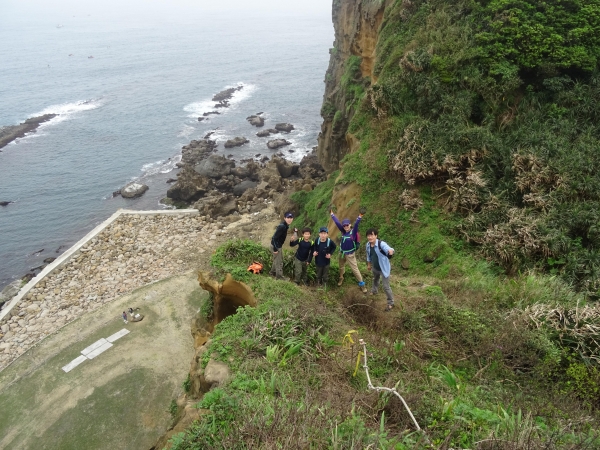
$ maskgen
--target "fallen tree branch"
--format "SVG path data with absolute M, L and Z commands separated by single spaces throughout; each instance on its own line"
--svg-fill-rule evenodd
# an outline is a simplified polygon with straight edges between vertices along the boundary
M 422 431 L 410 409 L 405 401 L 401 395 L 397 392 L 395 388 L 380 387 L 376 387 L 372 384 L 369 373 L 367 362 L 367 355 L 366 344 L 363 339 L 359 339 L 359 344 L 362 345 L 363 349 L 364 364 L 363 367 L 366 373 L 368 384 L 368 389 L 374 390 L 378 392 L 384 391 L 389 392 L 395 395 L 400 399 L 411 418 L 415 426 L 418 431 Z

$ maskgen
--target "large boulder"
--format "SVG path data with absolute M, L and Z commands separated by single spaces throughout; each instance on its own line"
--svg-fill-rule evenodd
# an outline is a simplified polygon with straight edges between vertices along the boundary
M 279 173 L 282 178 L 287 178 L 298 173 L 298 165 L 294 164 L 287 160 L 279 157 L 275 157 L 271 160 L 271 164 L 275 164 Z
M 213 218 L 218 217 L 227 216 L 237 211 L 237 200 L 232 194 L 223 194 L 221 195 L 216 195 L 202 198 L 192 205 L 194 208 L 199 210 L 201 215 L 205 215 Z
M 322 181 L 326 178 L 326 174 L 324 169 L 318 160 L 316 153 L 314 151 L 309 154 L 303 157 L 300 163 L 298 172 L 301 177 L 305 179 L 313 179 L 317 181 Z
M 279 133 L 279 131 L 275 129 L 264 129 L 266 130 L 262 130 L 256 133 L 256 136 L 261 137 L 267 137 L 271 135 L 271 134 L 275 134 Z
M 274 139 L 276 140 L 272 140 L 268 141 L 267 145 L 269 149 L 276 149 L 283 146 L 289 145 L 292 143 L 284 139 Z
M 261 127 L 264 126 L 265 119 L 258 115 L 253 115 L 246 118 L 246 120 L 252 125 L 257 127 Z
M 197 164 L 194 168 L 195 171 L 202 176 L 212 178 L 220 178 L 229 175 L 235 166 L 235 162 L 222 156 L 213 154 L 206 159 Z
M 245 180 L 233 187 L 233 194 L 238 197 L 242 195 L 246 190 L 255 188 L 258 184 L 257 182 L 248 180 Z
M 141 196 L 149 189 L 147 185 L 140 183 L 136 182 L 132 182 L 127 185 L 121 189 L 121 196 L 125 198 L 136 198 Z
M 249 140 L 244 137 L 235 137 L 234 139 L 228 140 L 225 142 L 224 147 L 227 148 L 237 147 L 245 144 L 246 143 L 250 142 Z
M 190 167 L 185 165 L 182 170 L 178 175 L 177 183 L 172 186 L 167 192 L 167 197 L 175 201 L 193 202 L 196 201 L 206 194 L 211 189 L 211 181 L 209 178 L 201 176 Z
M 204 379 L 206 383 L 209 387 L 209 389 L 223 384 L 231 377 L 229 367 L 225 363 L 217 361 L 210 359 L 204 371 Z
M 275 127 L 276 130 L 284 132 L 288 132 L 288 133 L 294 130 L 294 126 L 292 124 L 286 123 L 277 123 Z
M 182 148 L 182 158 L 181 162 L 184 164 L 188 164 L 195 165 L 207 158 L 215 151 L 217 146 L 216 142 L 208 139 L 204 139 L 200 140 L 193 140 L 187 145 Z

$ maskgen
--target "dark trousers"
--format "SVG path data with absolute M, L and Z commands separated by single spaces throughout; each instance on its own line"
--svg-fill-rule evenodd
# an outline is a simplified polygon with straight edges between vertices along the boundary
M 308 265 L 307 265 L 306 261 L 301 261 L 296 258 L 294 260 L 294 267 L 295 281 L 296 283 L 300 283 L 301 281 L 306 282 L 307 280 L 307 269 Z
M 317 266 L 316 269 L 316 274 L 317 282 L 319 283 L 323 282 L 323 283 L 327 284 L 328 280 L 329 269 L 330 265 L 325 265 L 327 266 Z

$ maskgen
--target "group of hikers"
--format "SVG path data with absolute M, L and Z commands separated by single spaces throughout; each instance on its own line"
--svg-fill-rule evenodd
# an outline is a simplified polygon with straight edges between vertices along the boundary
M 384 242 L 378 239 L 378 229 L 371 228 L 366 231 L 367 240 L 366 253 L 367 269 L 373 273 L 373 284 L 369 292 L 358 267 L 356 253 L 360 246 L 358 228 L 364 214 L 364 210 L 359 214 L 353 227 L 349 219 L 344 219 L 340 222 L 331 208 L 330 216 L 341 233 L 340 246 L 338 259 L 339 263 L 339 275 L 338 286 L 343 285 L 346 264 L 349 266 L 363 294 L 377 295 L 381 283 L 388 299 L 385 311 L 390 311 L 394 306 L 394 299 L 390 284 L 390 276 L 391 268 L 390 259 L 394 253 L 394 249 Z M 307 227 L 300 230 L 300 237 L 296 228 L 290 240 L 290 247 L 297 247 L 294 262 L 294 280 L 296 284 L 307 284 L 307 268 L 315 260 L 317 285 L 326 287 L 329 277 L 329 270 L 331 259 L 337 247 L 333 240 L 329 238 L 329 230 L 325 225 L 319 228 L 318 239 L 312 241 L 312 230 Z M 289 227 L 294 219 L 293 213 L 285 212 L 283 221 L 277 227 L 271 241 L 271 249 L 273 256 L 273 264 L 269 274 L 279 279 L 283 279 L 283 247 L 287 238 Z

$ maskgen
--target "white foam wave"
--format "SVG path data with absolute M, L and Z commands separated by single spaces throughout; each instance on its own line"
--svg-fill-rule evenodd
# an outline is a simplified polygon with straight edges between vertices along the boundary
M 221 90 L 239 86 L 244 86 L 241 90 L 235 92 L 229 102 L 229 108 L 215 108 L 215 106 L 218 102 L 212 100 L 212 94 L 209 98 L 196 102 L 194 102 L 184 106 L 183 110 L 188 113 L 188 117 L 196 119 L 196 118 L 201 116 L 205 113 L 213 111 L 218 111 L 221 115 L 226 114 L 228 110 L 235 109 L 240 103 L 249 98 L 250 98 L 257 88 L 255 85 L 247 84 L 241 82 L 234 85 L 225 87 Z
M 47 114 L 58 114 L 58 116 L 40 125 L 42 127 L 61 122 L 69 119 L 78 113 L 95 109 L 100 108 L 103 104 L 102 98 L 97 99 L 82 100 L 76 102 L 59 104 L 50 106 L 32 115 L 32 117 L 36 117 Z
M 182 130 L 181 129 L 177 136 L 177 137 L 188 138 L 189 138 L 189 136 L 196 131 L 196 128 L 193 127 L 189 125 L 185 125 L 184 123 Z
M 167 160 L 163 160 L 150 163 L 143 165 L 141 169 L 142 175 L 137 179 L 158 174 L 165 174 L 170 172 L 175 169 L 177 164 L 181 161 L 181 153 Z

